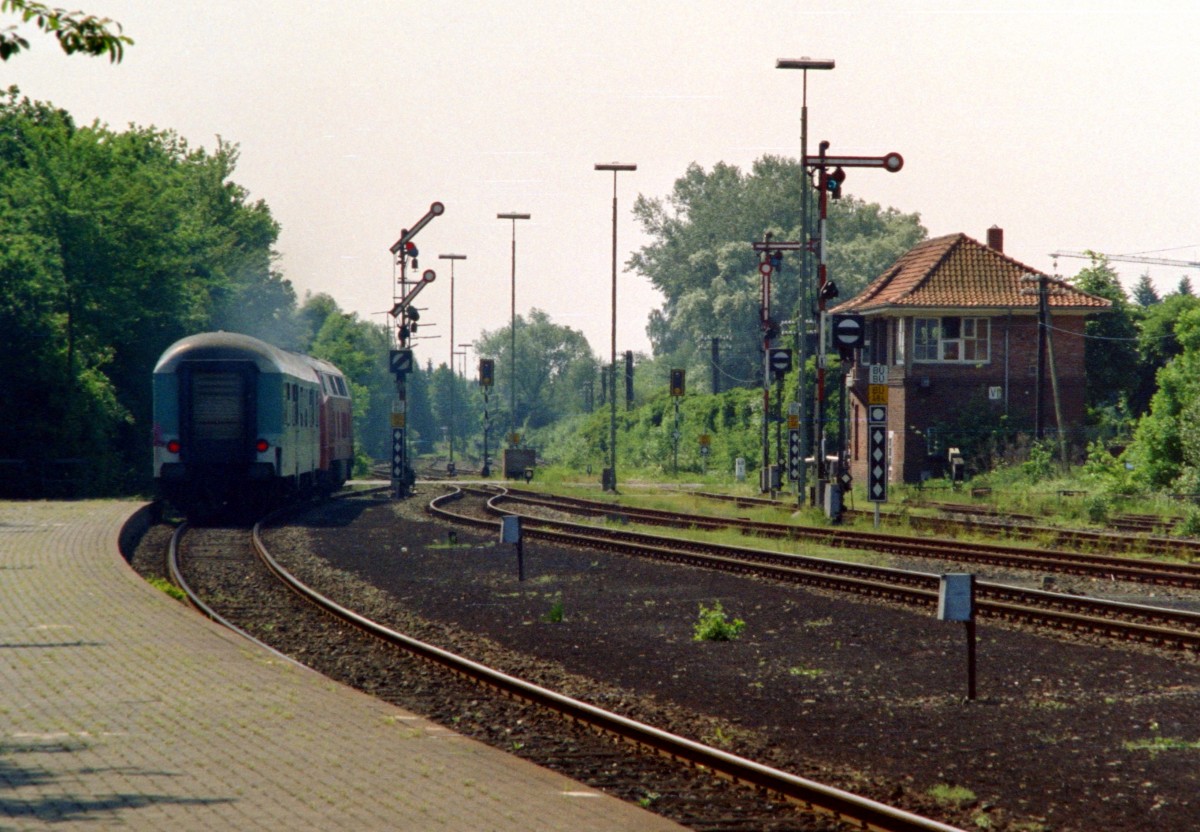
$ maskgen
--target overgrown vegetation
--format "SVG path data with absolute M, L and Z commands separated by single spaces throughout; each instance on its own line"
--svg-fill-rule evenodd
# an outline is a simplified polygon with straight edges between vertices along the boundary
M 728 641 L 738 638 L 745 626 L 745 622 L 741 619 L 728 619 L 720 601 L 716 601 L 711 608 L 701 604 L 699 608 L 699 616 L 694 628 L 693 639 L 697 641 Z

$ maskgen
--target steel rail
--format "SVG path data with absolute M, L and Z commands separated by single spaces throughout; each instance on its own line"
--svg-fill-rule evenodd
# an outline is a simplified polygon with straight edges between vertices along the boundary
M 624 530 L 614 530 L 523 515 L 523 533 L 565 545 L 585 546 L 691 565 L 741 573 L 753 573 L 785 581 L 926 606 L 937 605 L 939 575 L 732 546 L 706 543 Z M 984 617 L 1016 621 L 1188 650 L 1200 650 L 1200 613 L 1081 597 L 986 582 L 976 582 L 977 612 Z M 449 512 L 444 505 L 462 496 L 461 490 L 431 503 L 430 512 L 458 521 L 496 528 L 496 523 Z M 507 495 L 499 494 L 489 498 L 489 509 L 498 514 L 512 513 L 500 508 Z M 1173 628 L 1164 624 L 1190 626 L 1191 630 Z
M 186 580 L 180 561 L 179 552 L 183 537 L 190 529 L 189 523 L 184 522 L 179 525 L 173 533 L 168 544 L 167 559 L 168 571 L 171 579 L 185 595 L 188 603 L 209 619 L 229 629 L 270 652 L 278 658 L 308 670 L 308 666 L 257 638 L 219 614 L 201 598 Z
M 814 811 L 838 818 L 875 832 L 959 832 L 963 830 L 725 752 L 616 714 L 518 678 L 395 631 L 354 612 L 304 584 L 273 558 L 261 538 L 262 526 L 274 518 L 268 516 L 251 530 L 255 551 L 266 566 L 289 587 L 327 612 L 419 657 L 443 667 L 476 683 L 484 684 L 508 696 L 550 709 L 569 719 L 681 761 L 705 767 L 723 778 L 767 791 Z M 458 491 L 437 500 L 453 498 Z
M 926 503 L 921 505 L 951 514 L 967 515 L 962 519 L 909 515 L 906 520 L 912 527 L 940 531 L 950 528 L 980 529 L 1016 538 L 1041 538 L 1052 540 L 1055 545 L 1093 546 L 1113 551 L 1140 551 L 1153 554 L 1194 558 L 1200 555 L 1200 541 L 1162 536 L 1152 533 L 1175 525 L 1175 521 L 1159 521 L 1147 515 L 1123 515 L 1112 519 L 1110 532 L 1037 525 L 1037 516 L 1025 514 L 1000 514 L 987 507 L 966 504 Z M 743 506 L 765 506 L 777 508 L 793 508 L 790 504 L 775 500 L 695 491 L 696 496 Z M 844 515 L 868 517 L 870 513 L 847 509 Z M 884 514 L 886 520 L 893 516 Z
M 597 501 L 557 497 L 509 489 L 503 499 L 576 506 L 580 512 L 649 524 L 693 527 L 701 529 L 736 528 L 749 535 L 765 537 L 817 541 L 830 546 L 868 549 L 912 557 L 953 559 L 1028 569 L 1041 569 L 1082 576 L 1124 580 L 1183 588 L 1200 589 L 1200 565 L 1172 563 L 1076 552 L 1069 552 L 972 542 L 951 541 L 841 529 L 815 528 L 734 518 L 705 517 L 650 509 L 617 507 Z

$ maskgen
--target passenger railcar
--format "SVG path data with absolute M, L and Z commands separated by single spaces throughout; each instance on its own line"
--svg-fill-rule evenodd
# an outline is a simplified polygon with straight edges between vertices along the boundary
M 159 495 L 195 520 L 260 511 L 295 496 L 337 489 L 348 479 L 352 468 L 351 399 L 344 375 L 329 362 L 279 349 L 248 335 L 225 332 L 194 334 L 175 343 L 164 352 L 153 373 L 154 475 Z

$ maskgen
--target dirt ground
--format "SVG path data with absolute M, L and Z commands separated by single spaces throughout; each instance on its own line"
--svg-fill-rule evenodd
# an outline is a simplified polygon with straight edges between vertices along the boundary
M 341 501 L 312 512 L 301 538 L 333 566 L 387 592 L 399 607 L 446 626 L 448 645 L 469 654 L 472 635 L 506 650 L 490 660 L 517 674 L 538 672 L 530 657 L 621 688 L 595 704 L 637 716 L 642 709 L 666 704 L 696 716 L 690 725 L 663 726 L 789 771 L 974 828 L 1005 830 L 1200 830 L 1200 663 L 1186 655 L 1075 637 L 1044 635 L 983 620 L 978 625 L 978 699 L 966 702 L 966 646 L 964 625 L 938 621 L 927 612 L 757 580 L 530 541 L 524 545 L 525 580 L 518 581 L 515 547 L 485 535 L 431 520 L 422 509 L 438 490 L 422 485 L 413 499 L 397 502 Z M 728 641 L 698 641 L 693 637 L 701 608 L 719 603 L 728 617 L 746 622 L 739 637 Z

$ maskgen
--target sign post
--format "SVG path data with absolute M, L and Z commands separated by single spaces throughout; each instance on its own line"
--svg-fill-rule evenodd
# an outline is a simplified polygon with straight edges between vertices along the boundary
M 501 517 L 501 543 L 514 543 L 516 552 L 518 568 L 518 580 L 522 582 L 524 578 L 523 555 L 523 546 L 521 528 L 521 518 L 517 515 L 509 515 Z
M 875 528 L 880 526 L 880 503 L 887 501 L 888 468 L 887 443 L 887 418 L 888 390 L 887 383 L 888 369 L 886 365 L 870 365 L 869 370 L 867 421 L 868 446 L 867 451 L 868 476 L 867 481 L 867 499 L 875 504 L 874 512 Z
M 975 575 L 967 573 L 942 574 L 940 578 L 938 605 L 938 620 L 961 621 L 966 623 L 968 671 L 968 700 L 974 700 L 976 696 L 976 641 L 975 618 Z

